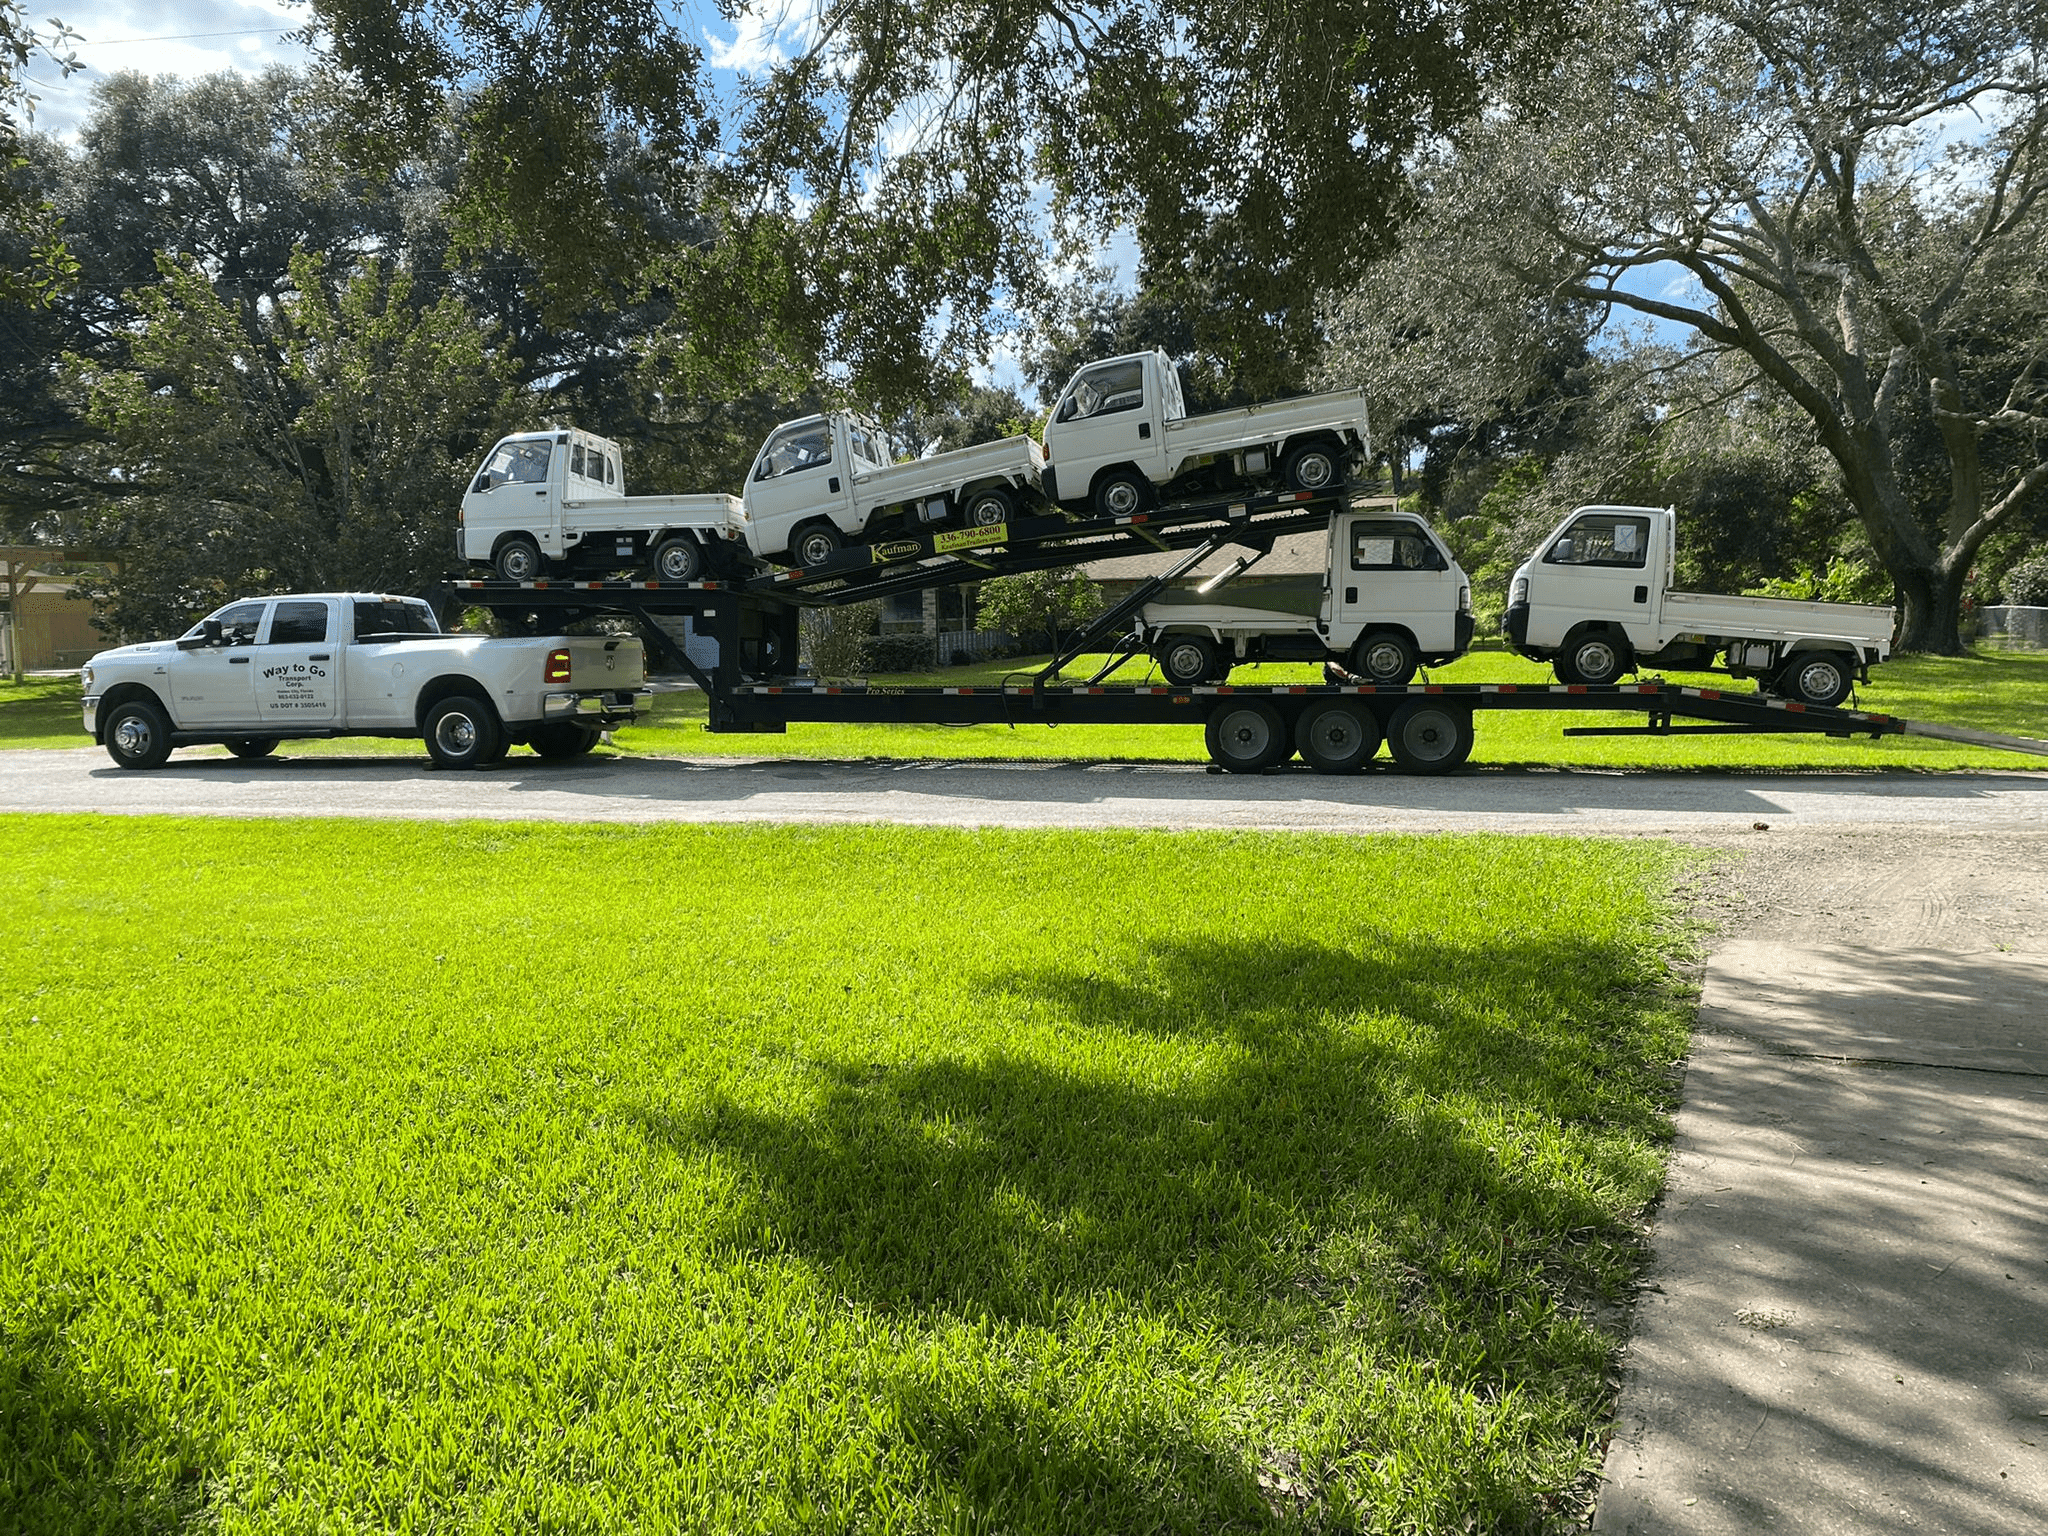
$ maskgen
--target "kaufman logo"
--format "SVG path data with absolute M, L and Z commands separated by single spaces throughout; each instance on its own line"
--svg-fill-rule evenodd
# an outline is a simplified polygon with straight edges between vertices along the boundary
M 920 553 L 922 546 L 918 541 L 895 541 L 874 546 L 875 557 L 879 561 L 890 561 L 908 558 Z

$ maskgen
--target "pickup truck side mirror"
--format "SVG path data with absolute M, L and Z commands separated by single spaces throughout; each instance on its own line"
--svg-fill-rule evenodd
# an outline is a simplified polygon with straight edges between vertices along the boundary
M 199 634 L 180 638 L 176 643 L 180 650 L 193 650 L 223 645 L 222 630 L 219 620 L 207 619 L 202 622 Z

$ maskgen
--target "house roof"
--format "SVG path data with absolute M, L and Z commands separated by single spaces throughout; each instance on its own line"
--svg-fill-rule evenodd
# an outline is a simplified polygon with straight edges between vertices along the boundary
M 1324 573 L 1327 564 L 1328 532 L 1324 528 L 1275 538 L 1271 553 L 1252 566 L 1247 574 L 1265 577 Z M 1187 555 L 1184 550 L 1115 557 L 1090 562 L 1082 568 L 1093 581 L 1133 581 L 1164 574 Z M 1240 547 L 1228 546 L 1214 553 L 1184 579 L 1194 580 L 1222 569 L 1247 552 Z M 1396 501 L 1390 497 L 1355 497 L 1353 507 L 1393 507 Z

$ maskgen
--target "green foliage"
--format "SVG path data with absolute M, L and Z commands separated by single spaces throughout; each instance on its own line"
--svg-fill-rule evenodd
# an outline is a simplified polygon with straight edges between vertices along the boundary
M 1883 604 L 1891 601 L 1892 589 L 1889 577 L 1865 560 L 1836 558 L 1823 571 L 1805 570 L 1787 578 L 1767 580 L 1757 587 L 1745 589 L 1747 595 L 1847 603 Z
M 882 611 L 880 601 L 867 601 L 829 608 L 807 608 L 800 611 L 799 620 L 801 658 L 816 676 L 836 682 L 863 675 L 863 647 L 868 637 L 874 635 Z
M 37 99 L 29 89 L 29 71 L 39 58 L 65 79 L 83 67 L 68 47 L 79 35 L 55 17 L 42 32 L 30 23 L 22 0 L 0 0 L 0 250 L 0 304 L 44 308 L 73 285 L 79 264 L 65 243 L 52 203 L 24 184 L 18 174 L 26 163 L 22 139 L 23 129 L 32 119 Z
M 505 366 L 456 295 L 416 304 L 410 275 L 371 261 L 337 282 L 307 252 L 290 257 L 291 288 L 272 306 L 236 305 L 222 299 L 198 267 L 165 259 L 161 284 L 134 296 L 141 322 L 128 368 L 72 359 L 110 470 L 126 492 L 103 516 L 101 539 L 133 551 L 123 570 L 100 586 L 117 633 L 166 634 L 226 598 L 273 590 L 417 590 L 450 566 L 449 517 L 475 446 L 506 408 Z
M 869 636 L 863 640 L 861 647 L 861 675 L 929 670 L 935 663 L 933 638 L 929 635 L 900 633 Z
M 1659 1186 L 1687 1014 L 1669 979 L 1671 854 L 1635 841 L 510 825 L 29 817 L 0 823 L 0 874 L 10 910 L 37 913 L 39 943 L 0 956 L 0 1481 L 12 1530 L 500 1529 L 1178 1531 L 1264 1528 L 1278 1500 L 1304 1524 L 1337 1530 L 1534 1530 L 1591 1492 L 1605 1440 L 1620 1311 L 1647 1257 L 1640 1214 Z M 1080 922 L 1042 943 L 1043 912 L 1111 913 L 1154 889 L 1202 893 L 1165 923 Z
M 977 629 L 988 632 L 1002 631 L 1023 639 L 1044 634 L 1056 650 L 1061 634 L 1078 629 L 1102 611 L 1103 593 L 1079 568 L 1049 570 L 995 578 L 982 584 Z
M 2007 604 L 2022 606 L 2048 606 L 2048 555 L 2037 555 L 2020 562 L 2009 569 L 2003 580 L 2002 597 Z

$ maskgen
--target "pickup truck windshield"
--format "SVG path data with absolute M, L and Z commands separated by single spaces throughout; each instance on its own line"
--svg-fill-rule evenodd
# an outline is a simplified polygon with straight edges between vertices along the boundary
M 1556 539 L 1544 557 L 1545 564 L 1642 568 L 1646 564 L 1649 529 L 1649 518 L 1592 513 L 1575 520 L 1565 534 Z
M 1135 358 L 1103 364 L 1086 370 L 1079 375 L 1059 408 L 1056 419 L 1061 422 L 1138 409 L 1144 405 L 1142 361 Z
M 1397 520 L 1361 520 L 1353 525 L 1351 563 L 1353 570 L 1421 570 L 1440 571 L 1447 568 L 1439 550 L 1415 524 Z
M 383 635 L 402 634 L 436 634 L 440 633 L 431 610 L 425 603 L 396 599 L 377 601 L 356 601 L 354 616 L 354 640 L 361 642 Z
M 552 444 L 543 440 L 535 441 L 501 443 L 475 481 L 473 490 L 488 491 L 498 485 L 510 482 L 525 483 L 543 483 L 547 480 Z
M 222 643 L 230 646 L 253 645 L 267 605 L 266 601 L 251 601 L 231 605 L 210 616 L 220 624 Z M 195 638 L 200 635 L 205 621 L 203 620 L 186 632 L 185 638 Z
M 829 423 L 813 421 L 785 428 L 772 437 L 763 452 L 756 479 L 763 480 L 830 462 L 832 449 Z

